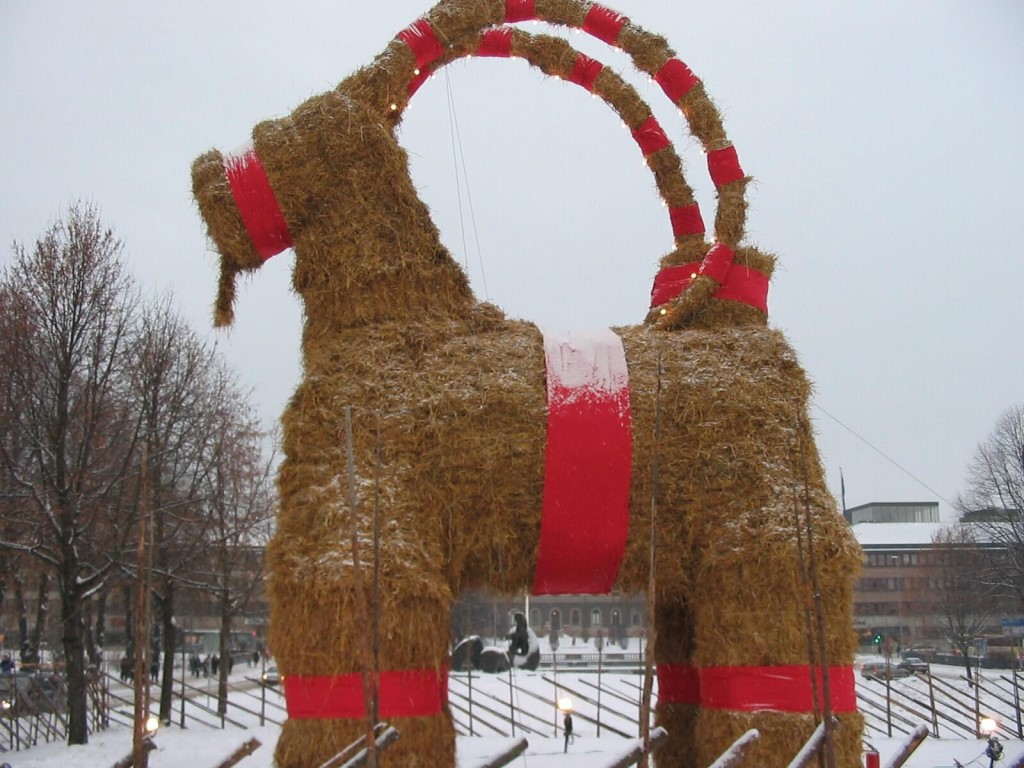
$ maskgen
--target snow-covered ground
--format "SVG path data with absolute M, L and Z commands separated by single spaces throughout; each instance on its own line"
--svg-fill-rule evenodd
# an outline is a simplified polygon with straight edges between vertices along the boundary
M 576 724 L 577 736 L 565 754 L 563 740 L 555 735 L 556 713 L 552 701 L 552 671 L 527 672 L 520 669 L 514 673 L 516 707 L 529 714 L 523 716 L 540 734 L 526 734 L 530 746 L 525 753 L 510 764 L 516 768 L 604 768 L 632 749 L 636 740 L 610 734 L 606 728 L 599 739 L 594 724 L 578 718 Z M 246 722 L 247 729 L 230 726 L 224 730 L 202 726 L 162 728 L 154 738 L 158 748 L 149 756 L 151 768 L 211 768 L 253 737 L 263 745 L 239 764 L 243 768 L 273 768 L 272 754 L 279 729 L 276 725 L 259 726 L 256 716 L 233 713 L 232 718 Z M 65 768 L 69 766 L 110 766 L 130 753 L 132 736 L 129 728 L 117 727 L 93 735 L 89 745 L 70 747 L 58 742 L 0 756 L 14 768 Z M 978 739 L 927 738 L 906 764 L 910 768 L 953 768 L 958 765 L 987 768 L 986 742 Z M 516 739 L 498 736 L 477 737 L 461 736 L 458 741 L 459 768 L 475 768 L 514 744 Z M 474 695 L 504 701 L 509 699 L 508 675 L 474 676 Z M 636 684 L 637 676 L 604 672 L 602 681 L 610 690 L 621 689 L 625 700 Z M 559 671 L 558 682 L 576 690 L 585 690 L 596 681 L 596 674 Z M 876 738 L 869 735 L 868 741 L 879 750 L 883 767 L 906 738 Z M 1024 759 L 1024 741 L 1004 739 L 1003 767 Z M 935 667 L 936 676 L 953 681 L 963 672 L 957 668 Z M 893 686 L 905 690 L 924 685 L 923 681 L 897 680 Z M 244 667 L 235 670 L 232 679 L 239 683 L 256 671 Z M 282 703 L 280 692 L 269 691 L 268 702 Z M 624 703 L 622 717 L 635 716 L 635 709 Z M 586 714 L 585 703 L 579 702 L 578 713 Z M 866 691 L 866 684 L 858 675 L 856 683 Z M 609 717 L 606 722 L 613 727 L 622 727 Z M 544 722 L 550 723 L 550 734 L 546 734 Z M 606 707 L 611 696 L 605 694 Z

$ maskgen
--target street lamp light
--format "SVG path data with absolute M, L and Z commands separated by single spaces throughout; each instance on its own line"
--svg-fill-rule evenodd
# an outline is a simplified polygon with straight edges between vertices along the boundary
M 988 738 L 985 755 L 990 758 L 989 768 L 993 768 L 996 761 L 1001 758 L 1003 751 L 1003 747 L 996 734 L 998 724 L 994 718 L 987 717 L 980 720 L 979 727 L 982 734 Z
M 564 738 L 565 742 L 564 751 L 567 752 L 569 744 L 573 739 L 573 726 L 572 713 L 573 705 L 572 701 L 568 696 L 558 699 L 557 704 L 558 708 L 563 714 L 563 720 Z

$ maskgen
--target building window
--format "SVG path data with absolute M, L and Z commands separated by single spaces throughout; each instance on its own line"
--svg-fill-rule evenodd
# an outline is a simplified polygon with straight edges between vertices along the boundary
M 610 617 L 610 622 L 612 627 L 617 627 L 621 625 L 621 617 L 619 609 L 612 609 Z
M 574 608 L 570 610 L 570 625 L 574 627 L 579 627 L 581 624 L 581 613 L 578 608 Z
M 530 611 L 530 626 L 539 626 L 541 622 L 540 610 L 536 608 L 532 608 Z
M 637 611 L 633 611 L 631 615 L 631 623 L 633 627 L 638 627 L 642 626 L 642 619 L 640 613 Z
M 595 608 L 591 610 L 590 619 L 590 625 L 593 627 L 600 627 L 602 623 L 602 614 L 600 608 Z

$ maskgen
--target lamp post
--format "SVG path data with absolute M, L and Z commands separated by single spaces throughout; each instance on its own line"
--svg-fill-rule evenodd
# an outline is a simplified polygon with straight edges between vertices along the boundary
M 571 698 L 567 697 L 559 698 L 557 704 L 559 711 L 563 713 L 564 748 L 564 752 L 567 752 L 570 743 L 573 739 L 573 725 L 572 714 L 573 704 Z
M 1003 747 L 996 733 L 998 726 L 998 722 L 993 718 L 988 717 L 981 719 L 979 725 L 979 729 L 983 735 L 987 740 L 985 755 L 990 758 L 989 768 L 994 768 L 994 764 L 1002 758 Z
M 898 655 L 901 656 L 903 649 L 902 622 L 902 596 L 900 572 L 900 556 L 895 555 L 890 559 L 895 563 L 896 569 L 897 610 L 898 634 L 897 645 L 898 651 Z

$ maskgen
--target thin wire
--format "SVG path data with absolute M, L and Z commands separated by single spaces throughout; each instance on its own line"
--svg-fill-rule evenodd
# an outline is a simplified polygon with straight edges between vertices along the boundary
M 951 507 L 955 507 L 954 503 L 947 499 L 940 493 L 934 489 L 869 441 L 828 411 L 815 401 L 813 406 L 878 454 L 887 461 L 931 493 Z
M 468 174 L 459 128 L 452 87 L 448 69 L 445 69 L 446 88 L 452 146 L 453 162 L 456 178 L 461 234 L 464 257 L 464 265 L 468 270 L 468 248 L 466 243 L 465 224 L 462 207 L 461 190 L 459 183 L 459 168 L 460 162 L 462 169 L 462 180 L 465 184 L 467 200 L 485 300 L 489 301 L 489 294 L 483 260 Z
M 465 235 L 465 228 L 464 215 L 461 196 L 461 187 L 459 173 L 459 161 L 456 149 L 457 141 L 457 130 L 455 126 L 454 107 L 451 85 L 448 71 L 445 67 L 445 76 L 450 134 L 452 147 L 453 169 L 455 175 L 457 199 L 460 225 L 460 231 L 462 238 L 464 265 L 467 251 Z

